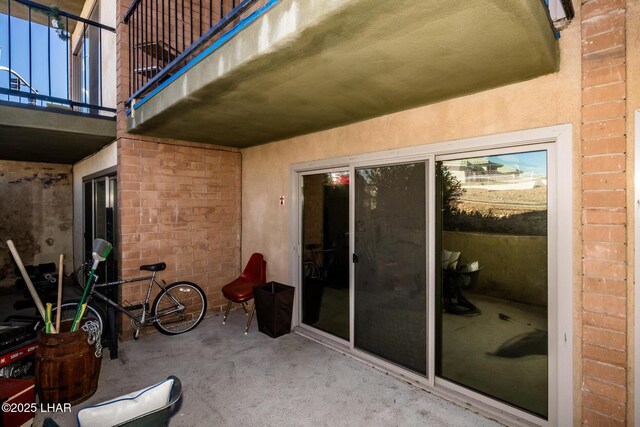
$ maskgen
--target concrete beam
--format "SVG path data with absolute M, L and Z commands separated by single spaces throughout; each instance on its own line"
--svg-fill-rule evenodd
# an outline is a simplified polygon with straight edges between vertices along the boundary
M 150 96 L 134 104 L 134 114 L 128 119 L 128 130 L 133 133 L 239 147 L 245 147 L 339 126 L 532 78 L 556 71 L 559 65 L 559 52 L 546 9 L 540 0 L 509 2 L 498 0 L 457 0 L 448 2 L 401 0 L 386 3 L 376 0 L 320 1 L 282 0 L 229 39 L 212 46 Z
M 114 118 L 91 116 L 53 108 L 34 108 L 3 103 L 0 107 L 0 159 L 8 160 L 72 164 L 95 152 L 115 139 L 116 131 L 116 123 Z

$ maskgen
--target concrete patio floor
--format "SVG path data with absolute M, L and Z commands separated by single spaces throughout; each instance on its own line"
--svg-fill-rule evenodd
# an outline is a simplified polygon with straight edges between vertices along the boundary
M 72 408 L 72 413 L 37 414 L 34 425 L 39 427 L 46 416 L 50 416 L 62 426 L 75 426 L 77 411 L 83 407 L 146 387 L 175 374 L 182 381 L 183 395 L 170 420 L 170 426 L 242 425 L 255 426 L 465 426 L 482 427 L 500 425 L 495 422 L 384 373 L 361 362 L 294 333 L 273 339 L 259 332 L 255 323 L 247 336 L 243 334 L 244 315 L 235 310 L 225 326 L 218 315 L 204 320 L 194 331 L 179 336 L 147 335 L 136 341 L 121 342 L 118 360 L 110 360 L 107 349 L 103 359 L 98 390 L 90 399 Z

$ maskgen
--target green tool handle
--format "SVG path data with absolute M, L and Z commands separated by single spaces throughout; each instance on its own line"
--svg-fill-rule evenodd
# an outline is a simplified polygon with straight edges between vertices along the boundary
M 77 330 L 82 316 L 82 306 L 85 302 L 88 294 L 90 294 L 89 289 L 93 287 L 92 282 L 94 277 L 95 269 L 90 270 L 90 274 L 82 296 L 77 308 L 72 325 L 70 331 L 73 332 Z
M 45 333 L 51 333 L 51 320 L 52 304 L 47 302 L 46 306 L 45 317 Z

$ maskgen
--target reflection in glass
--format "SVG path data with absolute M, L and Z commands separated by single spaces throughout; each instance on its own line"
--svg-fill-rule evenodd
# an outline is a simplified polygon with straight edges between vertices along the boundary
M 107 181 L 109 188 L 109 194 L 107 202 L 107 233 L 106 231 L 107 241 L 111 242 L 114 248 L 118 248 L 120 246 L 118 238 L 118 233 L 116 232 L 117 224 L 116 211 L 117 213 L 117 182 L 115 176 L 107 177 Z M 117 280 L 118 251 L 112 251 L 111 256 L 106 260 L 107 270 L 105 278 L 110 281 Z
M 304 250 L 303 257 L 302 298 L 302 319 L 303 323 L 345 339 L 349 341 L 349 242 L 348 238 L 349 222 L 349 176 L 346 171 L 303 176 L 303 219 L 302 242 Z
M 95 181 L 95 203 L 94 210 L 95 214 L 94 225 L 94 238 L 106 239 L 106 208 L 107 206 L 106 184 L 105 180 Z
M 437 162 L 440 211 L 442 215 L 437 224 L 438 259 L 437 286 L 439 308 L 437 321 L 436 374 L 449 380 L 543 417 L 548 416 L 547 281 L 547 151 L 538 151 L 487 157 L 464 158 Z
M 426 206 L 425 163 L 410 164 L 356 169 L 355 208 L 355 251 L 358 259 L 355 265 L 355 276 L 354 343 L 357 348 L 426 376 Z

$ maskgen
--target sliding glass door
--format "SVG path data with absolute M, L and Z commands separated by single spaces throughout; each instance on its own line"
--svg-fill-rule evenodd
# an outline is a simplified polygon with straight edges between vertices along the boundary
M 478 392 L 546 418 L 548 414 L 548 204 L 547 151 L 506 153 L 486 156 L 450 156 L 436 164 L 440 213 L 436 235 L 439 266 L 437 285 L 439 308 L 437 316 L 437 356 L 436 375 Z
M 454 152 L 449 144 L 426 148 L 424 153 L 409 152 L 404 162 L 381 155 L 341 159 L 342 170 L 298 173 L 300 188 L 300 313 L 302 324 L 341 339 L 341 347 L 348 340 L 349 352 L 431 387 L 446 389 L 536 423 L 567 417 L 558 403 L 559 389 L 566 395 L 570 386 L 559 381 L 570 373 L 570 315 L 558 307 L 570 299 L 570 250 L 559 249 L 570 246 L 570 210 L 557 194 L 564 187 L 559 177 L 558 156 L 554 142 L 520 143 L 484 149 L 475 143 Z M 560 341 L 559 324 L 564 325 Z M 560 367 L 560 347 L 564 358 Z
M 423 375 L 427 372 L 426 296 L 427 292 L 426 279 L 426 168 L 424 162 L 408 164 L 355 168 L 355 248 L 353 257 L 354 267 L 354 344 L 356 348 Z
M 85 261 L 91 258 L 94 239 L 100 238 L 109 241 L 114 247 L 118 247 L 116 228 L 116 220 L 117 184 L 116 175 L 84 180 L 84 245 Z M 117 266 L 116 251 L 112 251 L 106 261 L 99 266 L 99 276 L 107 281 L 117 280 Z
M 346 340 L 350 340 L 349 313 L 349 302 L 350 298 L 349 285 L 349 173 L 345 171 L 330 172 L 304 175 L 302 179 L 302 246 L 303 250 L 302 265 L 302 322 L 317 329 Z

